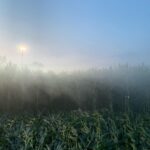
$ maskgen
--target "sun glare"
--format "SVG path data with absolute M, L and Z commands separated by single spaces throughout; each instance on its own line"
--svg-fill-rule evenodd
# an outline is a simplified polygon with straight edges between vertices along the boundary
M 28 48 L 26 45 L 21 45 L 17 46 L 19 48 L 16 48 L 20 51 L 19 52 L 23 54 L 27 52 Z

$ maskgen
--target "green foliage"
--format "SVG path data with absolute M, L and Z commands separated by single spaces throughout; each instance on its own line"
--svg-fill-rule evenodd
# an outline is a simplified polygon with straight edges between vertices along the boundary
M 126 114 L 121 114 L 117 115 L 108 113 L 105 111 L 102 113 L 96 112 L 90 113 L 79 111 L 75 111 L 70 113 L 42 115 L 32 115 L 12 116 L 8 116 L 2 115 L 0 118 L 0 149 L 2 150 L 6 149 L 11 150 L 64 150 L 146 150 L 150 149 L 150 129 L 149 127 L 150 123 L 149 114 L 132 117 Z

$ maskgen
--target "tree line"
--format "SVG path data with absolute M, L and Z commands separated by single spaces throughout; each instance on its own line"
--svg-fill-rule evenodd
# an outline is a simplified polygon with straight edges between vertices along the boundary
M 20 70 L 18 66 L 11 63 L 0 63 L 0 112 L 39 112 L 70 111 L 79 109 L 89 111 L 101 110 L 106 108 L 111 111 L 120 112 L 125 111 L 144 112 L 148 112 L 150 109 L 150 66 L 141 65 L 137 66 L 119 65 L 113 68 L 97 69 L 92 69 L 85 71 L 75 71 L 71 73 L 64 72 L 57 74 L 51 71 L 44 72 L 41 70 L 33 70 L 26 67 Z

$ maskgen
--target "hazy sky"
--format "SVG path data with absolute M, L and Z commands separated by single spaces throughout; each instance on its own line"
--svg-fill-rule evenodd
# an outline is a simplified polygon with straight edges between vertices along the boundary
M 149 56 L 150 56 L 150 0 L 0 0 L 0 56 L 7 56 L 12 61 L 16 63 L 20 63 L 20 55 L 17 51 L 17 45 L 24 43 L 29 47 L 27 52 L 24 57 L 24 63 L 29 64 L 33 62 L 40 62 L 52 69 L 69 69 L 99 67 L 114 65 L 120 63 L 139 64 L 143 62 L 150 64 Z

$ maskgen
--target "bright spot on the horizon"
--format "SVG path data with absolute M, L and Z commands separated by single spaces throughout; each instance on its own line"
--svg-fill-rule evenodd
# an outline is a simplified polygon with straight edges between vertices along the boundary
M 27 52 L 28 48 L 28 46 L 26 45 L 20 45 L 18 46 L 17 47 L 17 48 L 21 54 L 23 54 Z

